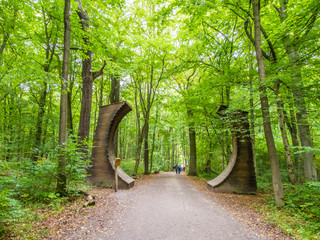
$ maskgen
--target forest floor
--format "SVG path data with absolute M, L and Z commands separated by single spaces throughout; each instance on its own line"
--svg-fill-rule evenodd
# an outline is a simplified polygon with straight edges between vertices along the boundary
M 171 173 L 163 173 L 154 175 L 142 176 L 135 181 L 135 186 L 129 190 L 119 190 L 116 194 L 112 189 L 98 188 L 91 189 L 90 194 L 95 196 L 96 206 L 84 208 L 78 202 L 70 206 L 62 212 L 43 221 L 38 226 L 39 231 L 45 229 L 49 232 L 45 239 L 115 239 L 120 240 L 185 239 L 293 239 L 276 228 L 264 222 L 261 215 L 255 209 L 263 205 L 260 195 L 217 194 L 207 189 L 206 183 L 193 177 Z

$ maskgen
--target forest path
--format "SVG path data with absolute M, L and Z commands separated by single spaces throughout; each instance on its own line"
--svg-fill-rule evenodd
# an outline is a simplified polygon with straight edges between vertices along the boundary
M 275 229 L 261 220 L 259 215 L 248 214 L 251 210 L 242 201 L 248 202 L 246 194 L 239 206 L 238 200 L 234 201 L 233 197 L 238 195 L 220 195 L 227 201 L 232 202 L 229 211 L 222 205 L 219 199 L 213 196 L 217 195 L 204 188 L 205 184 L 193 178 L 173 173 L 164 173 L 155 175 L 143 176 L 143 180 L 138 180 L 136 186 L 129 190 L 121 190 L 116 193 L 108 191 L 106 198 L 98 193 L 96 206 L 86 211 L 84 215 L 72 220 L 72 226 L 65 221 L 65 229 L 50 239 L 106 239 L 129 240 L 162 240 L 197 239 L 202 240 L 209 239 L 222 240 L 227 239 L 291 239 L 280 231 Z M 239 208 L 235 215 L 232 208 Z M 226 196 L 232 196 L 229 200 Z M 241 221 L 245 215 L 246 219 Z

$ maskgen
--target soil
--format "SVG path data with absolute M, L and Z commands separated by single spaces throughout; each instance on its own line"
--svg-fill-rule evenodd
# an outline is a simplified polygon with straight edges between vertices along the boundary
M 230 239 L 293 239 L 276 228 L 264 222 L 261 215 L 254 210 L 253 206 L 258 206 L 262 204 L 258 195 L 217 194 L 207 189 L 206 183 L 195 178 L 173 173 L 164 173 L 144 176 L 135 181 L 135 186 L 129 190 L 119 190 L 116 194 L 112 189 L 95 188 L 89 193 L 95 196 L 96 206 L 85 208 L 78 206 L 73 206 L 61 213 L 48 219 L 40 224 L 51 231 L 45 239 L 106 239 L 129 240 L 192 239 L 215 239 L 219 240 Z

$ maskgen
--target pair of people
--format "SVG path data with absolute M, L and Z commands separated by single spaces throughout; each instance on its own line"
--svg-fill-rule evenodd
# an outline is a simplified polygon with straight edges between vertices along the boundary
M 180 174 L 180 172 L 181 172 L 183 168 L 179 165 L 176 164 L 173 168 L 175 170 L 176 174 Z

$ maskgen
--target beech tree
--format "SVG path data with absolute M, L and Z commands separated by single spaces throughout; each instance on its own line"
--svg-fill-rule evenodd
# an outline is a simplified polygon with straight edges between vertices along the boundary
M 64 47 L 63 62 L 63 66 L 61 84 L 60 110 L 60 114 L 59 137 L 59 150 L 60 156 L 58 168 L 57 189 L 58 193 L 65 195 L 67 190 L 66 189 L 67 180 L 66 179 L 66 155 L 65 151 L 67 140 L 67 103 L 68 79 L 70 59 L 70 48 L 71 44 L 70 37 L 71 32 L 70 11 L 70 0 L 65 0 L 64 17 Z
M 281 178 L 279 163 L 273 136 L 272 131 L 270 119 L 269 105 L 265 86 L 263 86 L 266 78 L 264 61 L 261 48 L 260 12 L 258 0 L 252 0 L 254 20 L 255 40 L 255 48 L 258 65 L 259 78 L 261 83 L 260 89 L 260 97 L 264 128 L 267 144 L 271 166 L 272 172 L 273 187 L 275 195 L 275 200 L 277 204 L 282 204 L 283 200 L 282 201 L 283 193 L 283 188 Z
M 103 70 L 106 65 L 106 61 L 100 70 L 96 72 L 91 72 L 92 66 L 92 52 L 90 48 L 90 40 L 88 35 L 89 23 L 89 17 L 88 12 L 84 10 L 81 0 L 74 0 L 78 2 L 78 9 L 77 13 L 80 19 L 81 25 L 84 32 L 83 43 L 84 41 L 83 51 L 84 55 L 82 61 L 82 94 L 81 109 L 78 134 L 79 138 L 79 142 L 83 145 L 83 141 L 87 140 L 89 139 L 90 125 L 91 110 L 92 100 L 92 95 L 93 81 L 99 77 L 103 74 Z

